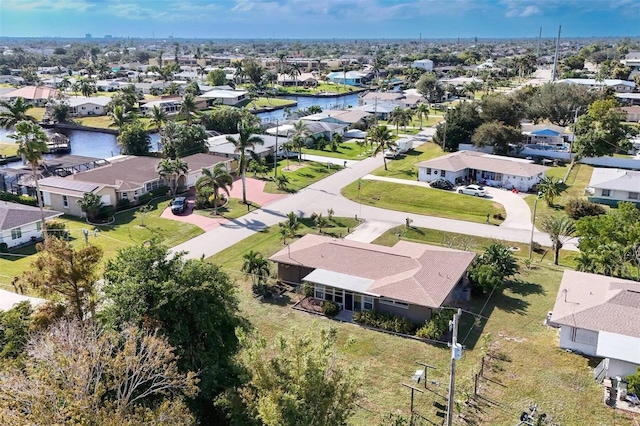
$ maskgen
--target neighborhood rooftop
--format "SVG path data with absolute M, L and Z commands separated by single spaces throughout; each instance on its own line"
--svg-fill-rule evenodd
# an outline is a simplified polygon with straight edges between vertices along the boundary
M 441 157 L 419 163 L 416 165 L 419 167 L 431 168 L 450 171 L 458 171 L 466 169 L 474 169 L 525 177 L 531 177 L 547 171 L 549 167 L 534 164 L 526 160 L 519 160 L 491 155 L 473 151 L 459 151 Z
M 589 183 L 589 187 L 632 192 L 640 192 L 640 171 L 635 171 L 619 169 L 595 168 L 592 173 L 591 179 Z
M 0 201 L 0 230 L 15 228 L 31 223 L 37 222 L 41 220 L 41 216 L 39 208 L 5 201 Z M 50 210 L 45 210 L 44 213 L 45 219 L 61 215 L 62 213 Z

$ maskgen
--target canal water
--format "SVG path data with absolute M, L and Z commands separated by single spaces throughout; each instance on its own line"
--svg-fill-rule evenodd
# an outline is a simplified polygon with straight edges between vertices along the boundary
M 70 138 L 71 148 L 71 154 L 100 158 L 109 158 L 120 154 L 115 135 L 105 133 L 76 130 L 61 129 L 57 131 L 66 135 Z M 344 109 L 358 104 L 358 93 L 341 96 L 323 97 L 300 97 L 296 96 L 286 97 L 297 102 L 297 106 L 289 108 L 292 112 L 300 109 L 305 109 L 313 105 L 317 105 L 324 110 L 331 109 Z M 283 109 L 256 114 L 263 122 L 267 122 L 285 119 L 285 113 Z M 0 128 L 0 142 L 14 142 L 7 135 L 11 132 Z M 151 133 L 152 150 L 157 150 L 159 138 L 159 134 Z M 15 166 L 21 163 L 9 163 L 8 165 L 0 167 L 8 167 Z M 47 153 L 46 158 L 54 157 L 57 155 Z

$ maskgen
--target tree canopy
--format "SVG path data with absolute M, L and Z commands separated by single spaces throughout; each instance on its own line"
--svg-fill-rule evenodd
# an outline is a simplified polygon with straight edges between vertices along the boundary
M 492 121 L 481 124 L 475 131 L 472 136 L 472 140 L 475 146 L 481 147 L 488 146 L 492 146 L 494 154 L 503 155 L 509 154 L 509 144 L 516 144 L 522 140 L 522 135 L 520 131 L 515 128 L 497 121 Z
M 441 123 L 437 126 L 434 141 L 444 148 L 444 150 L 450 152 L 457 151 L 459 144 L 464 143 L 469 143 L 473 134 L 478 127 L 483 123 L 477 107 L 474 103 L 466 102 L 457 105 L 456 107 L 447 111 L 445 115 L 445 122 Z
M 136 120 L 130 123 L 124 124 L 117 138 L 117 142 L 121 149 L 121 153 L 125 155 L 145 155 L 149 153 L 151 148 L 151 140 L 149 135 L 143 124 L 140 121 Z

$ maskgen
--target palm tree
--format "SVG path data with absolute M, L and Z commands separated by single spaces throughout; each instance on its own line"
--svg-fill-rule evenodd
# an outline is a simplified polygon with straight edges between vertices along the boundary
M 112 123 L 110 126 L 115 126 L 121 131 L 125 124 L 132 122 L 137 116 L 132 112 L 128 112 L 124 106 L 120 105 L 116 105 L 110 113 L 109 113 Z
M 221 163 L 215 165 L 213 169 L 211 170 L 204 168 L 202 170 L 202 175 L 196 182 L 195 186 L 198 191 L 204 188 L 211 188 L 213 192 L 214 211 L 214 215 L 219 215 L 217 210 L 219 194 L 221 190 L 225 192 L 229 198 L 230 194 L 229 190 L 232 189 L 233 182 L 233 178 L 227 170 L 225 165 Z
M 302 120 L 298 120 L 297 122 L 293 124 L 293 128 L 290 132 L 290 136 L 292 143 L 293 147 L 298 150 L 298 163 L 300 164 L 301 161 L 302 149 L 304 147 L 306 138 L 310 136 L 310 132 L 308 126 L 306 122 Z
M 239 153 L 238 166 L 238 171 L 241 175 L 242 183 L 242 202 L 247 205 L 246 192 L 246 172 L 248 160 L 247 155 L 255 149 L 255 145 L 264 145 L 264 139 L 256 134 L 260 131 L 260 128 L 249 124 L 241 122 L 238 127 L 239 133 L 237 139 L 231 136 L 227 136 L 227 141 L 232 143 L 235 148 L 235 152 Z
M 35 118 L 27 114 L 27 111 L 33 107 L 33 105 L 26 103 L 23 97 L 18 97 L 12 101 L 4 100 L 0 101 L 0 125 L 5 129 L 9 129 L 15 126 L 21 121 L 29 121 L 36 122 Z
M 190 92 L 184 95 L 180 108 L 180 113 L 185 115 L 187 125 L 191 125 L 192 121 L 192 115 L 196 110 L 196 105 L 194 96 Z
M 164 109 L 155 104 L 152 109 L 152 115 L 150 119 L 149 126 L 151 127 L 155 127 L 157 131 L 160 131 L 163 125 L 167 119 L 167 115 Z
M 84 78 L 78 81 L 79 86 L 78 88 L 80 93 L 84 96 L 86 97 L 90 97 L 94 92 L 95 94 L 96 89 L 92 79 L 88 78 Z
M 405 122 L 406 124 L 406 115 L 404 109 L 398 106 L 397 106 L 390 112 L 389 117 L 389 122 L 396 125 L 396 135 L 400 134 L 399 133 L 399 127 L 400 125 L 404 125 Z
M 9 137 L 17 140 L 19 146 L 17 152 L 31 167 L 32 177 L 35 183 L 36 191 L 36 199 L 40 210 L 42 225 L 43 235 L 46 241 L 47 235 L 47 230 L 45 225 L 45 221 L 43 203 L 41 199 L 38 178 L 38 168 L 43 158 L 43 154 L 48 152 L 47 139 L 47 135 L 41 127 L 32 121 L 22 120 L 15 125 L 16 132 Z
M 241 84 L 243 78 L 245 74 L 245 72 L 243 68 L 242 61 L 237 61 L 234 66 L 235 68 L 234 77 L 236 80 L 236 84 Z
M 268 260 L 260 253 L 251 250 L 242 256 L 244 260 L 241 270 L 247 275 L 251 275 L 252 281 L 253 284 L 265 282 L 270 273 L 270 266 Z
M 556 215 L 554 216 L 547 216 L 542 219 L 541 226 L 544 231 L 549 234 L 554 250 L 554 264 L 558 266 L 559 252 L 565 242 L 572 238 L 575 234 L 576 230 L 574 221 L 567 216 L 563 215 Z
M 294 62 L 290 67 L 288 71 L 288 75 L 292 77 L 294 80 L 295 86 L 297 89 L 298 84 L 297 77 L 301 75 L 301 66 L 298 62 Z
M 339 133 L 334 133 L 330 142 L 331 151 L 333 152 L 337 152 L 340 146 L 344 141 L 344 137 L 340 134 Z
M 290 212 L 287 216 L 286 220 L 279 223 L 280 231 L 283 238 L 283 243 L 287 244 L 286 243 L 286 238 L 293 238 L 296 236 L 296 232 L 300 225 L 298 218 L 294 212 Z
M 421 103 L 420 103 L 417 108 L 416 112 L 419 118 L 420 122 L 420 129 L 422 129 L 423 125 L 423 118 L 428 119 L 429 108 L 427 104 Z
M 384 150 L 393 148 L 397 146 L 393 138 L 392 132 L 386 126 L 382 125 L 383 126 L 375 126 L 370 129 L 367 136 L 370 141 L 371 145 L 376 145 L 373 155 L 374 157 L 378 155 L 377 154 L 382 152 L 384 155 Z M 383 158 L 385 170 L 389 170 L 387 168 L 386 156 L 385 158 L 383 154 Z
M 555 198 L 559 196 L 562 191 L 563 185 L 558 179 L 551 177 L 544 176 L 539 182 L 537 186 L 539 192 L 544 198 L 546 202 L 549 207 L 553 206 Z
M 163 159 L 158 163 L 157 168 L 158 174 L 163 178 L 169 178 L 170 186 L 172 194 L 175 194 L 177 190 L 177 181 L 180 175 L 187 173 L 188 169 L 188 164 L 179 158 L 174 160 L 172 159 Z

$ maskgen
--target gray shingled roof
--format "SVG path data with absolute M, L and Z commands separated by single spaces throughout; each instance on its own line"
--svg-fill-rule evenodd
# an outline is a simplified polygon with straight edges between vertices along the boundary
M 430 168 L 455 172 L 469 168 L 523 177 L 532 177 L 547 171 L 549 167 L 534 164 L 526 161 L 486 154 L 480 152 L 470 151 L 459 151 L 444 156 L 422 162 L 417 164 L 418 167 L 426 168 Z
M 8 230 L 36 222 L 41 220 L 40 212 L 39 208 L 5 201 L 0 201 L 0 231 Z M 44 210 L 45 219 L 62 215 L 63 213 L 51 210 Z
M 596 188 L 634 192 L 640 192 L 640 172 L 638 171 L 619 169 L 595 168 L 592 173 L 589 185 L 591 187 Z

